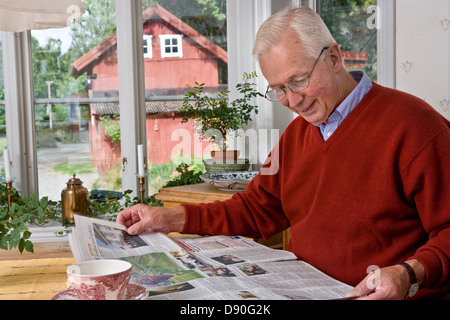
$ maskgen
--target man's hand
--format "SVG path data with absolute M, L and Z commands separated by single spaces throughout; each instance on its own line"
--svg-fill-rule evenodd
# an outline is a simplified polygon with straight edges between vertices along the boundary
M 185 210 L 181 206 L 169 208 L 159 207 L 153 207 L 141 204 L 139 204 L 119 212 L 116 222 L 125 226 L 129 235 L 137 235 L 145 231 L 152 232 L 161 232 L 165 233 L 174 232 L 180 232 L 183 230 L 185 221 Z
M 407 272 L 401 265 L 395 265 L 375 270 L 369 273 L 366 278 L 357 285 L 351 293 L 347 294 L 347 297 L 358 297 L 357 300 L 393 300 L 404 299 L 410 285 L 410 280 Z M 425 276 L 424 266 L 417 260 L 413 259 L 406 262 L 412 266 L 415 271 L 416 277 L 420 285 L 423 281 Z

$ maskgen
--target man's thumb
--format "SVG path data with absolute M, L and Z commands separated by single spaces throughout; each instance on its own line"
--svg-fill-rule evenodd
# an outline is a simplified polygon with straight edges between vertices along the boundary
M 350 298 L 354 297 L 354 298 L 358 297 L 365 296 L 372 292 L 374 288 L 372 286 L 368 285 L 369 281 L 371 278 L 370 277 L 366 277 L 365 279 L 356 286 L 354 288 L 352 291 L 345 295 L 346 298 Z
M 143 225 L 142 221 L 139 221 L 131 226 L 127 229 L 127 233 L 130 235 L 137 235 L 143 232 L 145 229 Z

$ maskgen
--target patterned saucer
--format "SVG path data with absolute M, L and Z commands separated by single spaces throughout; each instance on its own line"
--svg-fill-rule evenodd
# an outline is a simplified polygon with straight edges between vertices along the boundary
M 204 182 L 214 186 L 220 190 L 231 191 L 244 191 L 250 182 L 258 173 L 257 171 L 237 171 L 233 172 L 215 172 L 203 174 L 200 177 Z
M 143 300 L 148 297 L 148 293 L 147 289 L 142 286 L 136 284 L 132 284 L 130 283 L 127 287 L 123 297 L 122 300 Z M 60 292 L 53 296 L 51 300 L 78 300 L 75 290 L 71 289 L 67 289 L 67 290 Z

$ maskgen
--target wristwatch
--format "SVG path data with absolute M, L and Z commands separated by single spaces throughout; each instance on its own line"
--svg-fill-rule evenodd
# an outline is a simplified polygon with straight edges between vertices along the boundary
M 412 267 L 408 264 L 404 262 L 398 264 L 405 268 L 408 273 L 410 280 L 410 285 L 408 290 L 405 296 L 406 299 L 415 295 L 419 289 L 419 285 L 417 280 L 416 279 L 415 273 Z

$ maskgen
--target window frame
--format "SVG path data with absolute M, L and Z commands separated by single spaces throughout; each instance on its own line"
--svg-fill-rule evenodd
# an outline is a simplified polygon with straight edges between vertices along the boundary
M 153 36 L 151 35 L 145 35 L 144 33 L 143 38 L 143 54 L 144 58 L 151 59 L 153 58 L 152 44 L 152 40 Z M 144 51 L 146 50 L 147 52 Z

